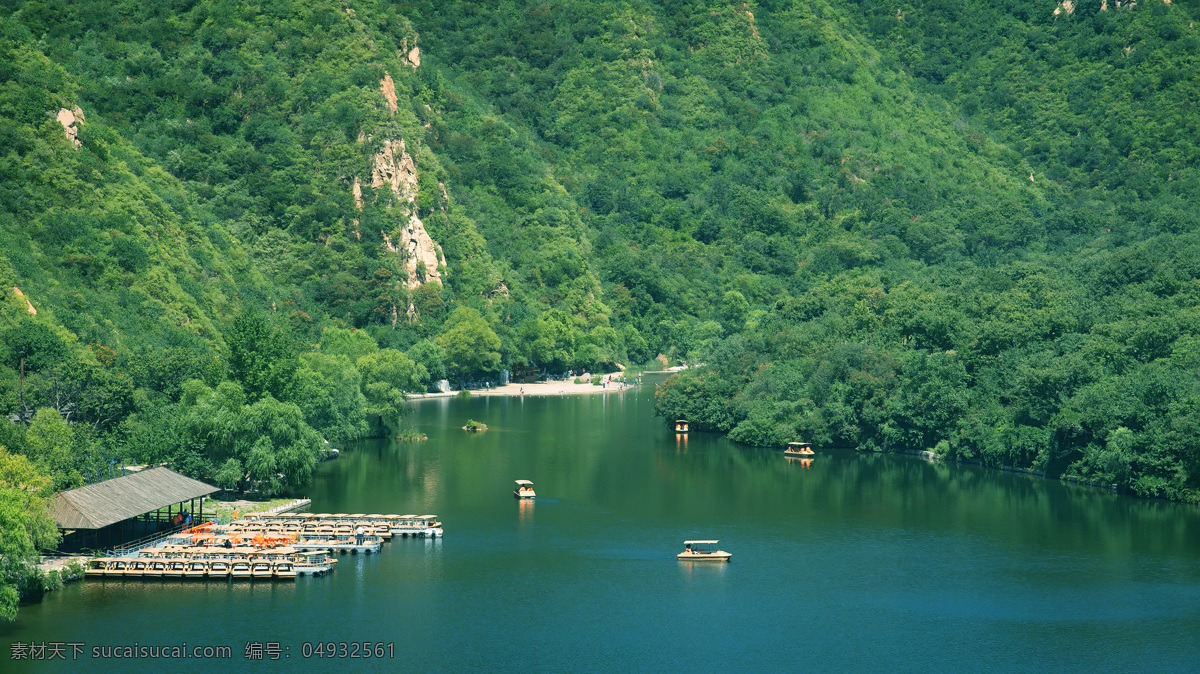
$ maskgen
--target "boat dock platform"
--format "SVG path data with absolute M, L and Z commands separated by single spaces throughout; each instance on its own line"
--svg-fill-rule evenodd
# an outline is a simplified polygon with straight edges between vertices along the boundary
M 148 547 L 124 556 L 101 557 L 89 560 L 84 573 L 87 578 L 293 580 L 296 576 L 309 575 L 320 576 L 332 571 L 337 562 L 335 554 L 372 554 L 381 552 L 384 542 L 397 536 L 406 537 L 437 538 L 442 536 L 441 522 L 434 515 L 322 514 L 283 512 L 278 510 L 250 514 L 226 524 L 205 523 L 167 536 Z M 283 506 L 288 509 L 310 503 L 304 498 L 304 503 L 293 502 Z

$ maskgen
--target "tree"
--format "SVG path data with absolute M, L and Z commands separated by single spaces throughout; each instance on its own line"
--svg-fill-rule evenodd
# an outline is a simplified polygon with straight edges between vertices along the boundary
M 322 439 L 304 420 L 302 411 L 294 404 L 281 402 L 268 395 L 243 410 L 239 426 L 239 435 L 235 447 L 246 473 L 246 480 L 268 495 L 298 488 L 309 481 L 323 449 Z
M 49 327 L 39 320 L 29 318 L 19 320 L 0 333 L 0 351 L 4 364 L 14 369 L 19 369 L 23 358 L 26 373 L 35 372 L 50 368 L 68 357 L 69 351 L 62 339 Z
M 718 316 L 723 326 L 728 333 L 738 332 L 742 329 L 746 314 L 749 310 L 749 303 L 741 292 L 732 289 L 724 294 L 718 308 Z
M 526 322 L 522 327 L 521 336 L 526 348 L 526 355 L 532 363 L 542 366 L 551 372 L 561 372 L 576 362 L 575 351 L 578 339 L 578 332 L 574 326 L 571 316 L 562 311 L 552 309 Z
M 357 362 L 358 369 L 362 374 L 364 387 L 376 382 L 383 382 L 400 391 L 415 391 L 420 389 L 429 376 L 424 366 L 414 361 L 402 352 L 392 349 L 381 349 L 375 353 L 359 358 Z
M 363 378 L 346 355 L 334 355 L 323 353 L 307 353 L 300 356 L 301 365 L 296 374 L 293 389 L 293 399 L 303 411 L 305 420 L 328 440 L 342 442 L 362 437 L 367 431 L 364 409 L 365 402 L 362 392 Z
M 253 401 L 269 394 L 279 399 L 285 398 L 298 364 L 294 351 L 282 333 L 256 314 L 243 311 L 234 321 L 225 335 L 229 350 L 230 377 L 239 383 L 247 396 Z
M 372 424 L 372 435 L 379 437 L 385 434 L 386 423 L 402 415 L 406 391 L 420 390 L 429 376 L 423 365 L 417 363 L 401 352 L 393 349 L 383 349 L 359 359 L 358 366 L 363 378 L 363 392 L 366 402 L 365 412 Z
M 41 408 L 36 412 L 25 434 L 25 446 L 26 456 L 44 471 L 53 477 L 56 490 L 68 489 L 84 484 L 82 471 L 87 465 L 85 456 L 81 456 L 76 450 L 76 432 L 57 411 L 47 408 Z
M 19 601 L 37 572 L 36 565 L 40 559 L 39 551 L 52 548 L 59 542 L 60 535 L 50 514 L 49 498 L 53 493 L 53 480 L 25 457 L 12 453 L 0 445 L 0 620 L 11 621 L 15 619 Z
M 434 342 L 427 339 L 423 339 L 412 346 L 407 353 L 410 359 L 424 368 L 427 376 L 420 382 L 424 386 L 428 386 L 431 382 L 446 379 L 445 357 L 442 348 Z
M 347 356 L 352 363 L 364 356 L 378 351 L 379 346 L 371 335 L 362 330 L 350 330 L 334 327 L 329 327 L 324 330 L 321 337 L 321 352 L 329 354 Z
M 437 337 L 435 341 L 444 351 L 447 363 L 451 371 L 458 376 L 464 378 L 498 371 L 500 362 L 500 340 L 482 315 L 475 309 L 466 306 L 457 308 L 447 323 L 448 331 Z
M 94 363 L 68 358 L 50 369 L 32 388 L 31 397 L 36 396 L 42 404 L 53 409 L 70 422 L 89 424 L 99 431 L 110 431 L 134 410 L 134 388 L 132 379 L 124 372 L 99 366 Z
M 184 394 L 180 402 L 183 414 L 182 431 L 198 440 L 198 449 L 205 460 L 201 465 L 215 467 L 215 479 L 221 486 L 242 491 L 251 486 L 269 495 L 301 486 L 309 479 L 323 449 L 322 437 L 304 421 L 304 413 L 297 404 L 281 402 L 268 394 L 252 404 L 246 404 L 246 396 L 237 383 L 223 382 L 213 390 L 195 379 L 184 384 Z

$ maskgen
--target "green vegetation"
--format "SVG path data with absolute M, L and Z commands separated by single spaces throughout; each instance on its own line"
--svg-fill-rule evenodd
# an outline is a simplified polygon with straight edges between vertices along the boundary
M 41 589 L 41 575 L 36 566 L 40 558 L 39 550 L 50 548 L 58 543 L 60 535 L 49 513 L 49 498 L 54 492 L 52 480 L 26 457 L 11 453 L 0 445 L 0 574 L 0 619 L 11 620 L 15 618 L 19 599 Z
M 1095 0 L 1045 7 L 880 0 L 495 3 L 417 0 L 238 5 L 221 0 L 115 6 L 95 0 L 56 6 L 17 0 L 0 5 L 0 408 L 0 442 L 60 489 L 107 477 L 120 462 L 160 463 L 234 488 L 286 492 L 303 486 L 325 444 L 395 434 L 405 395 L 445 378 L 461 386 L 521 365 L 555 374 L 659 361 L 700 363 L 659 388 L 658 410 L 747 443 L 772 446 L 796 438 L 865 449 L 936 448 L 939 454 L 1102 481 L 1138 495 L 1200 500 L 1200 285 L 1200 157 L 1197 152 L 1200 55 L 1195 6 L 1156 0 L 1117 7 Z

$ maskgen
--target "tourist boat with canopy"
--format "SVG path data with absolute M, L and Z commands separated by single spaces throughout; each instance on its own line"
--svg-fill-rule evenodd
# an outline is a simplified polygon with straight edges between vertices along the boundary
M 302 551 L 297 553 L 294 569 L 298 575 L 320 576 L 331 572 L 334 564 L 338 560 L 327 557 L 327 552 L 323 550 L 315 550 L 311 551 Z
M 173 559 L 166 562 L 166 566 L 163 571 L 162 576 L 167 579 L 180 579 L 185 576 L 186 564 L 182 559 Z
M 204 579 L 208 574 L 208 563 L 204 561 L 193 560 L 186 563 L 183 575 L 184 579 Z
M 258 561 L 251 564 L 250 574 L 251 578 L 258 580 L 266 579 L 270 579 L 274 576 L 271 562 L 264 561 Z
M 717 549 L 718 540 L 690 540 L 684 542 L 685 550 L 677 555 L 678 561 L 705 561 L 726 562 L 730 561 L 731 553 Z
M 290 561 L 277 561 L 272 564 L 273 577 L 278 580 L 294 580 L 297 576 L 297 571 L 294 563 Z
M 811 457 L 815 455 L 815 452 L 812 448 L 811 443 L 805 442 L 789 442 L 786 448 L 784 449 L 783 454 L 787 456 L 802 457 Z
M 390 525 L 393 535 L 399 535 L 403 537 L 439 537 L 443 535 L 442 525 L 435 515 L 403 515 L 393 519 Z
M 528 480 L 516 480 L 517 488 L 514 492 L 514 496 L 518 498 L 527 498 L 531 499 L 536 497 L 532 482 Z

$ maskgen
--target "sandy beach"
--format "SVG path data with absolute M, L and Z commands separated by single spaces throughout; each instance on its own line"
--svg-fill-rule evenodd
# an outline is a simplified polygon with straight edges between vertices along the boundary
M 627 385 L 623 389 L 620 383 L 615 381 L 622 373 L 618 371 L 612 373 L 592 375 L 593 380 L 607 378 L 611 381 L 605 386 L 598 386 L 591 383 L 574 384 L 574 379 L 523 384 L 513 383 L 488 389 L 470 389 L 471 396 L 555 396 L 612 393 L 620 393 L 632 387 Z M 408 399 L 418 399 L 456 396 L 458 391 L 442 393 L 406 394 Z

